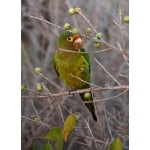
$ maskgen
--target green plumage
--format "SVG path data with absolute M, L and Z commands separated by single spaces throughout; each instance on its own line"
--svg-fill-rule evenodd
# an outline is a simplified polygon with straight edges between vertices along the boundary
M 86 53 L 76 53 L 79 52 L 84 52 L 86 51 L 82 48 L 82 44 L 81 37 L 78 33 L 78 35 L 74 35 L 70 32 L 69 31 L 65 31 L 61 33 L 61 34 L 58 41 L 57 48 L 56 52 L 54 56 L 54 67 L 58 76 L 62 79 L 68 88 L 72 90 L 80 89 L 89 88 L 90 86 L 84 82 L 82 82 L 80 79 L 84 80 L 84 81 L 89 82 L 90 82 L 90 70 L 89 55 Z M 92 114 L 95 121 L 97 121 L 97 119 L 95 113 L 94 104 L 92 103 L 85 103 L 89 110 Z M 87 99 L 84 98 L 84 93 L 81 93 L 80 95 L 83 101 L 93 101 L 93 98 Z M 67 52 L 70 51 L 72 52 Z M 81 78 L 79 79 L 76 78 Z

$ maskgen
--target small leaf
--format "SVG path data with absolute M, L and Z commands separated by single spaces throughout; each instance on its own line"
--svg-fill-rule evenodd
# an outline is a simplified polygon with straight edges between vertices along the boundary
M 63 134 L 63 138 L 65 141 L 66 142 L 68 137 L 72 132 L 76 126 L 77 120 L 76 116 L 75 118 L 76 114 L 77 113 L 73 114 L 72 114 L 68 116 L 64 124 L 64 128 L 62 134 Z
M 123 150 L 123 145 L 119 137 L 115 139 L 114 139 L 112 143 L 110 145 L 110 150 Z
M 37 150 L 37 140 L 35 140 L 33 146 L 33 150 Z
M 54 150 L 52 146 L 53 145 L 48 144 L 44 144 L 42 148 L 42 150 Z

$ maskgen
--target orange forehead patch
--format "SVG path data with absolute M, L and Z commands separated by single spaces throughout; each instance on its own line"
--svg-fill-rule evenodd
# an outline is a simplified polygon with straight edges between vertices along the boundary
M 75 40 L 79 38 L 80 38 L 82 39 L 81 35 L 77 34 L 78 35 L 73 35 L 73 39 Z

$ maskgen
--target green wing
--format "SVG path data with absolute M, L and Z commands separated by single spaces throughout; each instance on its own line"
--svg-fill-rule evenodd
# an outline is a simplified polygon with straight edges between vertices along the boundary
M 58 59 L 56 57 L 56 53 L 55 56 L 54 55 L 53 60 L 54 68 L 58 76 L 60 76 L 59 72 L 58 71 L 56 59 Z
M 82 54 L 86 60 L 89 64 L 89 74 L 90 72 L 90 64 L 88 52 L 87 54 L 84 48 L 81 48 L 80 51 L 85 53 L 82 53 Z

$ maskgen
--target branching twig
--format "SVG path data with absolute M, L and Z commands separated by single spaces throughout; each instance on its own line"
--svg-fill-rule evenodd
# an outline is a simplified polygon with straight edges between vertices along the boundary
M 50 125 L 41 121 L 39 122 L 36 121 L 27 117 L 23 116 L 21 116 L 22 119 L 27 121 L 33 124 L 45 126 L 49 128 L 49 129 L 52 128 L 54 127 Z
M 31 103 L 34 110 L 36 114 L 36 117 L 37 115 L 39 119 L 40 118 L 38 113 L 37 112 L 33 103 L 33 100 L 31 100 Z M 41 123 L 41 118 L 40 121 Z
M 36 73 L 38 74 L 44 78 L 48 81 L 53 85 L 56 86 L 59 90 L 63 91 L 64 90 L 60 88 L 60 87 L 50 80 L 45 76 L 41 73 Z
M 108 137 L 105 145 L 104 150 L 106 150 L 108 143 L 109 139 Z
M 102 39 L 98 41 L 104 44 L 113 50 L 117 52 L 122 54 L 123 55 L 129 56 L 128 55 L 126 52 L 123 52 L 119 49 L 108 43 L 101 38 Z M 41 17 L 41 18 L 35 16 L 29 15 L 29 17 L 42 21 L 43 21 L 49 24 L 50 25 L 54 26 L 60 29 L 64 30 L 65 29 L 59 26 L 44 19 L 40 13 Z M 80 33 L 82 36 L 92 41 L 94 40 L 92 39 L 91 39 L 85 35 L 84 35 Z M 96 29 L 92 26 L 91 25 L 91 24 L 89 21 L 90 24 L 89 24 L 94 30 L 97 34 L 97 32 Z M 84 14 L 81 15 L 88 23 L 88 19 L 84 16 L 84 18 L 82 15 Z
M 40 114 L 46 110 L 54 101 L 53 99 L 52 102 L 48 104 L 45 108 L 38 113 L 38 116 Z M 37 115 L 33 115 L 30 117 L 36 117 Z
M 88 139 L 92 141 L 93 141 L 93 138 L 90 137 L 82 134 L 81 135 L 79 134 L 76 136 Z M 97 143 L 106 144 L 106 142 L 101 140 L 99 140 L 95 138 L 95 140 Z

